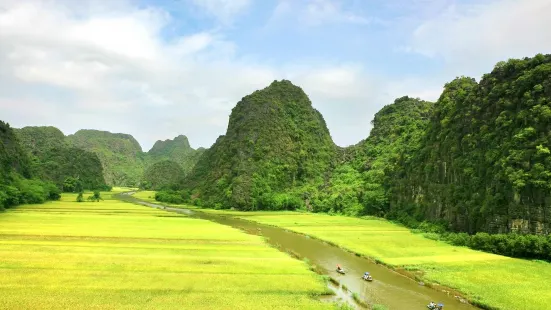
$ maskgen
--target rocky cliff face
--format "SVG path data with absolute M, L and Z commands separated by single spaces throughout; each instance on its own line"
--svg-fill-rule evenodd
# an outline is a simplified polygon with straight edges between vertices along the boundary
M 422 142 L 422 149 L 410 164 L 404 166 L 404 177 L 397 181 L 391 207 L 396 212 L 412 212 L 418 217 L 446 221 L 453 229 L 470 232 L 482 231 L 495 232 L 506 232 L 513 231 L 537 233 L 549 233 L 551 217 L 551 55 L 537 55 L 537 57 L 498 63 L 491 73 L 484 75 L 480 83 L 468 78 L 459 78 L 447 84 L 444 92 L 436 104 L 428 129 Z

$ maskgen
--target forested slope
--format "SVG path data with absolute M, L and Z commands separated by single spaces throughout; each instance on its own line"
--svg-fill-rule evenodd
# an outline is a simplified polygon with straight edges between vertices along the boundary
M 329 186 L 322 191 L 320 200 L 314 201 L 316 211 L 326 211 L 341 212 L 352 215 L 373 215 L 384 216 L 389 210 L 389 194 L 391 183 L 396 171 L 400 169 L 398 162 L 407 163 L 419 148 L 419 142 L 426 128 L 433 103 L 405 96 L 397 99 L 391 104 L 387 105 L 376 113 L 372 122 L 373 127 L 368 138 L 355 145 L 341 150 L 338 156 L 338 163 L 333 171 Z
M 551 214 L 551 100 L 551 55 L 538 55 L 534 58 L 516 59 L 498 63 L 491 73 L 484 75 L 480 83 L 465 77 L 459 78 L 447 84 L 443 93 L 436 104 L 427 131 L 422 140 L 420 152 L 408 162 L 403 162 L 403 172 L 394 185 L 391 206 L 394 213 L 408 213 L 420 219 L 445 222 L 452 229 L 474 233 L 478 231 L 499 232 L 515 231 L 537 233 L 549 233 Z
M 28 126 L 20 129 L 14 129 L 23 147 L 32 155 L 39 157 L 52 148 L 59 148 L 66 147 L 65 135 L 57 128 L 52 126 Z
M 69 135 L 67 139 L 70 145 L 88 151 L 95 153 L 99 158 L 103 167 L 105 180 L 109 185 L 116 186 L 138 186 L 144 170 L 144 154 L 138 142 L 131 135 L 95 130 L 79 130 L 73 135 Z
M 28 152 L 32 162 L 32 169 L 34 174 L 41 179 L 51 181 L 60 188 L 66 191 L 72 191 L 76 188 L 90 190 L 107 188 L 103 175 L 103 171 L 101 163 L 98 157 L 93 153 L 77 148 L 69 146 L 65 140 L 65 135 L 58 129 L 54 127 L 24 127 L 15 131 L 23 147 Z M 70 186 L 63 186 L 67 180 Z M 73 185 L 79 183 L 78 187 Z
M 203 154 L 187 178 L 186 188 L 193 191 L 193 195 L 200 198 L 206 205 L 228 208 L 232 207 L 245 210 L 258 209 L 281 209 L 302 207 L 305 203 L 304 197 L 300 197 L 301 188 L 314 185 L 323 185 L 336 151 L 336 147 L 332 141 L 324 120 L 320 113 L 312 107 L 310 100 L 300 87 L 294 85 L 289 81 L 274 81 L 270 86 L 244 97 L 232 110 L 226 135 L 219 137 L 214 145 Z
M 54 184 L 36 179 L 31 179 L 33 176 L 33 171 L 31 161 L 28 154 L 22 146 L 14 131 L 7 123 L 0 121 L 0 210 L 21 204 L 28 203 L 41 203 L 50 199 L 59 199 L 60 191 Z
M 182 183 L 185 177 L 185 173 L 181 166 L 177 163 L 173 161 L 167 160 L 163 160 L 153 164 L 147 168 L 145 170 L 141 184 L 141 188 L 149 190 L 155 190 L 175 188 L 177 189 Z
M 148 167 L 157 162 L 168 160 L 178 163 L 185 174 L 188 174 L 195 165 L 199 158 L 205 150 L 204 148 L 193 149 L 190 145 L 187 137 L 183 135 L 180 135 L 175 138 L 162 141 L 158 140 L 151 149 L 147 152 L 146 161 L 146 166 Z

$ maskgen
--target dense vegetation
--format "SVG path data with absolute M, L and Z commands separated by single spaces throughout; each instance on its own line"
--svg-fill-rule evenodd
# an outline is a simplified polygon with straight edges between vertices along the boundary
M 308 204 L 308 187 L 322 186 L 326 181 L 336 149 L 332 141 L 324 120 L 320 113 L 313 108 L 309 99 L 302 89 L 285 80 L 279 82 L 275 81 L 267 88 L 257 91 L 243 98 L 232 111 L 226 135 L 219 137 L 214 145 L 203 154 L 187 178 L 185 187 L 193 192 L 193 197 L 199 197 L 205 205 L 212 207 L 235 208 L 244 210 L 263 209 L 294 209 Z
M 426 132 L 422 139 L 420 151 L 408 162 L 402 162 L 402 172 L 394 186 L 391 205 L 393 212 L 411 214 L 418 220 L 440 221 L 447 224 L 450 229 L 472 233 L 480 231 L 497 232 L 549 233 L 551 217 L 551 98 L 551 55 L 538 55 L 534 58 L 516 59 L 498 63 L 490 74 L 485 74 L 479 84 L 473 79 L 462 77 L 447 84 L 443 93 L 436 104 Z
M 190 145 L 187 137 L 183 135 L 180 135 L 172 140 L 169 139 L 164 141 L 158 140 L 154 145 L 147 153 L 146 165 L 148 166 L 160 161 L 169 160 L 179 164 L 184 174 L 188 174 L 195 165 L 199 158 L 205 150 L 204 148 L 193 149 Z
M 19 140 L 15 134 L 13 129 L 6 123 L 0 120 L 0 210 L 21 204 L 30 203 L 42 203 L 47 200 L 55 200 L 60 198 L 60 191 L 53 183 L 42 181 L 38 179 L 33 179 L 33 169 L 29 155 L 21 145 Z
M 134 137 L 128 134 L 112 133 L 106 131 L 90 130 L 79 130 L 73 135 L 67 137 L 69 144 L 77 148 L 92 152 L 98 156 L 103 168 L 103 172 L 105 180 L 110 186 L 129 186 L 133 187 L 144 186 L 141 182 L 147 169 L 157 162 L 168 160 L 178 163 L 186 175 L 196 163 L 200 155 L 205 151 L 202 147 L 196 150 L 190 147 L 187 137 L 181 135 L 172 140 L 157 141 L 151 150 L 147 153 L 143 152 L 141 147 Z M 180 169 L 173 171 L 175 175 L 167 177 L 172 180 L 180 177 Z M 169 170 L 164 172 L 171 173 Z
M 356 145 L 341 150 L 337 167 L 333 170 L 329 185 L 320 192 L 317 199 L 312 201 L 314 211 L 342 213 L 352 215 L 375 215 L 384 216 L 389 210 L 388 194 L 392 177 L 397 169 L 397 161 L 408 161 L 419 148 L 419 141 L 426 127 L 432 103 L 413 98 L 407 97 L 397 98 L 393 103 L 382 108 L 375 116 L 372 122 L 373 128 L 369 137 Z
M 105 182 L 112 186 L 138 186 L 144 170 L 144 154 L 139 144 L 131 135 L 94 130 L 79 130 L 74 135 L 70 135 L 66 138 L 72 146 L 95 153 L 99 158 L 103 166 Z
M 152 190 L 169 189 L 182 183 L 185 176 L 184 170 L 182 169 L 180 165 L 175 162 L 168 160 L 164 160 L 159 162 L 155 163 L 146 169 L 144 173 L 140 188 L 148 190 Z
M 16 130 L 17 135 L 20 140 L 23 147 L 27 150 L 31 157 L 33 174 L 43 180 L 47 180 L 52 182 L 65 191 L 71 192 L 77 190 L 88 189 L 92 190 L 97 189 L 107 190 L 108 188 L 104 181 L 102 165 L 97 156 L 93 153 L 77 148 L 68 146 L 65 140 L 64 134 L 58 129 L 54 127 L 26 127 Z
M 19 139 L 22 146 L 33 156 L 39 157 L 53 148 L 59 149 L 67 146 L 65 139 L 65 136 L 58 128 L 50 126 L 28 126 L 21 129 L 14 129 L 16 134 Z
M 535 259 L 551 261 L 551 235 L 539 235 L 508 233 L 510 234 L 489 234 L 485 232 L 481 232 L 471 235 L 464 233 L 454 233 L 444 232 L 439 234 L 425 234 L 425 236 L 431 239 L 445 241 L 453 245 L 460 246 L 466 246 L 477 250 L 513 257 L 529 259 Z

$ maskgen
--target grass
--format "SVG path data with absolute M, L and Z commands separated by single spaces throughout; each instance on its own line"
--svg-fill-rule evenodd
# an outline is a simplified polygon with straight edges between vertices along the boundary
M 159 203 L 159 202 L 155 200 L 155 191 L 138 191 L 140 192 L 136 192 L 133 196 L 139 199 L 150 202 L 155 203 Z
M 358 293 L 354 292 L 353 294 L 352 292 L 352 298 L 356 303 L 358 305 L 364 308 L 368 308 L 369 306 L 361 297 Z
M 63 195 L 62 200 L 41 205 L 24 205 L 0 214 L 0 309 L 194 309 L 332 309 L 333 305 L 319 301 L 316 297 L 328 291 L 322 278 L 309 270 L 306 263 L 296 260 L 264 243 L 261 237 L 246 234 L 229 227 L 176 214 L 146 208 L 110 199 L 112 193 L 101 193 L 105 201 L 76 203 L 76 195 Z
M 360 255 L 366 256 L 390 266 L 418 272 L 424 281 L 440 284 L 460 291 L 477 305 L 502 309 L 512 309 L 535 310 L 546 309 L 551 302 L 551 264 L 546 262 L 517 259 L 476 251 L 463 247 L 457 247 L 438 241 L 428 239 L 405 228 L 382 219 L 372 218 L 365 219 L 319 214 L 288 212 L 250 212 L 205 210 L 205 212 L 230 214 L 264 224 L 272 225 L 308 235 L 330 242 Z

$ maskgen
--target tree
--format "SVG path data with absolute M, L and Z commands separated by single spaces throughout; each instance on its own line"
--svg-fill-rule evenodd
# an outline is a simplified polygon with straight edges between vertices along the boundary
M 94 191 L 93 195 L 89 196 L 87 199 L 91 201 L 93 201 L 100 202 L 98 201 L 103 200 L 99 191 Z
M 76 200 L 78 202 L 84 202 L 83 192 L 79 192 L 77 197 Z

